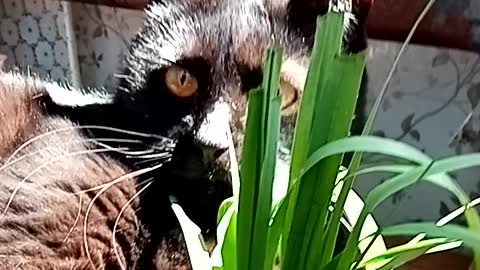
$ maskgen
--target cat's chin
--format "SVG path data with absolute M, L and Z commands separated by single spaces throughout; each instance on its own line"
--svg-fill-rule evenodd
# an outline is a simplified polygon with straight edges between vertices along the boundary
M 232 190 L 231 179 L 229 170 L 217 167 L 201 174 L 186 171 L 178 168 L 174 169 L 169 168 L 168 190 L 169 194 L 174 196 L 187 215 L 202 231 L 203 236 L 207 240 L 215 240 L 215 233 L 217 212 L 222 202 L 233 195 Z
M 186 182 L 198 180 L 223 181 L 230 182 L 229 165 L 230 163 L 218 160 L 213 164 L 205 164 L 198 160 L 186 159 L 179 157 L 178 159 L 171 161 L 166 165 L 165 169 L 173 180 L 177 182 Z

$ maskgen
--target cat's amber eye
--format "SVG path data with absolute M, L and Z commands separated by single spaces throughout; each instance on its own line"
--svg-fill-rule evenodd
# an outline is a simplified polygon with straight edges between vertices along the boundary
M 171 66 L 166 72 L 165 77 L 165 81 L 166 85 L 171 92 L 176 96 L 183 98 L 191 97 L 197 92 L 198 88 L 198 83 L 195 77 L 187 71 L 187 70 L 177 66 Z
M 281 79 L 280 83 L 281 105 L 282 114 L 284 115 L 288 115 L 294 112 L 295 112 L 297 102 L 298 98 L 298 91 L 294 86 L 287 82 Z

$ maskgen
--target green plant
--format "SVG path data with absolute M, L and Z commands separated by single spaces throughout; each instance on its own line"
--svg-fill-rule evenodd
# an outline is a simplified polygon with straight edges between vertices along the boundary
M 421 255 L 466 245 L 474 249 L 477 263 L 480 246 L 480 220 L 478 214 L 470 205 L 470 199 L 447 173 L 452 171 L 480 165 L 480 154 L 475 154 L 434 160 L 418 150 L 405 144 L 391 140 L 367 135 L 373 121 L 375 110 L 369 119 L 363 136 L 348 137 L 365 61 L 365 52 L 347 56 L 342 53 L 343 13 L 331 12 L 319 19 L 313 52 L 299 111 L 295 133 L 289 183 L 274 181 L 274 173 L 280 122 L 280 101 L 278 87 L 280 66 L 282 62 L 282 49 L 273 49 L 268 51 L 265 63 L 263 84 L 249 94 L 248 114 L 241 167 L 232 166 L 232 176 L 234 180 L 234 196 L 223 203 L 219 210 L 218 221 L 218 244 L 211 256 L 203 250 L 198 241 L 199 230 L 186 228 L 191 225 L 177 204 L 174 208 L 183 226 L 194 269 L 223 269 L 228 270 L 261 269 L 272 269 L 277 255 L 281 269 L 333 269 L 348 270 L 352 268 L 381 269 L 393 269 Z M 465 207 L 437 223 L 423 223 L 405 224 L 379 229 L 370 215 L 374 208 L 391 195 L 420 181 L 426 181 L 450 191 Z M 396 174 L 373 189 L 362 202 L 352 189 L 354 179 L 358 175 L 382 171 Z M 408 165 L 390 165 L 359 168 L 362 152 L 389 155 L 409 161 Z M 382 242 L 382 235 L 399 235 L 415 235 L 409 243 L 387 250 Z M 342 225 L 352 230 L 344 249 L 339 255 L 334 254 L 338 232 Z M 464 213 L 469 227 L 446 224 L 455 216 Z M 343 153 L 355 152 L 348 170 L 340 167 Z M 287 193 L 273 195 L 276 190 L 275 185 L 288 185 Z M 425 240 L 426 235 L 433 238 Z

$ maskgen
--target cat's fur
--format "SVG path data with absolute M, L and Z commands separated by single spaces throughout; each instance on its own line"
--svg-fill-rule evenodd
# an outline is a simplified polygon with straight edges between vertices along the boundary
M 245 111 L 245 93 L 260 83 L 262 63 L 266 47 L 277 45 L 285 47 L 285 62 L 282 69 L 283 78 L 298 89 L 302 87 L 311 48 L 316 15 L 326 12 L 326 1 L 286 0 L 271 1 L 201 0 L 166 0 L 152 2 L 147 8 L 144 28 L 132 41 L 119 89 L 113 93 L 98 89 L 84 92 L 9 73 L 0 74 L 0 205 L 7 205 L 18 184 L 22 183 L 0 222 L 0 266 L 5 269 L 120 269 L 119 260 L 129 269 L 190 269 L 189 262 L 178 223 L 170 207 L 169 196 L 174 195 L 192 220 L 199 225 L 209 240 L 214 236 L 217 207 L 231 193 L 225 149 L 228 145 L 228 135 L 225 129 L 231 126 L 235 143 L 241 143 Z M 198 95 L 193 99 L 178 99 L 168 93 L 162 75 L 170 65 L 178 65 L 189 70 L 199 82 Z M 361 27 L 353 23 L 346 37 L 347 51 L 357 51 L 365 48 L 365 38 Z M 138 176 L 126 177 L 96 198 L 98 191 L 81 192 L 108 183 L 128 173 L 154 166 L 160 168 Z M 295 113 L 283 118 L 282 146 L 288 149 Z M 116 236 L 117 251 L 113 244 L 113 228 L 121 211 Z M 146 184 L 151 185 L 138 197 L 134 196 Z M 135 135 L 104 127 L 135 131 Z M 102 141 L 105 137 L 132 141 Z M 39 138 L 17 151 L 20 146 L 33 138 Z M 84 215 L 94 199 L 87 222 Z M 11 167 L 4 165 L 19 158 Z M 158 158 L 148 160 L 149 154 Z M 77 125 L 91 125 L 81 129 Z

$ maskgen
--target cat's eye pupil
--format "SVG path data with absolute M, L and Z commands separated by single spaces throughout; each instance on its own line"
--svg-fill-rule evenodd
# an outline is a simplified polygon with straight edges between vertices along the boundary
M 185 86 L 186 81 L 187 79 L 187 75 L 185 71 L 182 71 L 180 77 L 180 85 Z
M 198 88 L 198 83 L 194 77 L 186 70 L 176 66 L 168 68 L 165 74 L 165 83 L 169 91 L 178 97 L 184 98 L 193 96 L 197 92 Z

